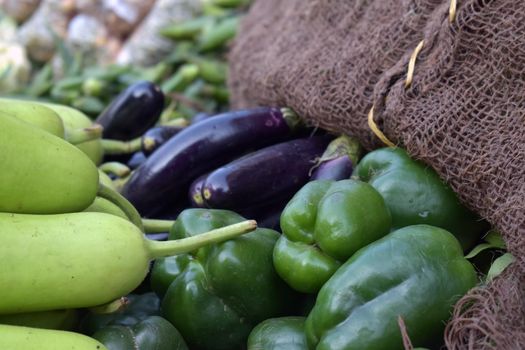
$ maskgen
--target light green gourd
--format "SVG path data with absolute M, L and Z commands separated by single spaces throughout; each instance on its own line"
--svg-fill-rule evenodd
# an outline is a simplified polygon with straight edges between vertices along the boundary
M 64 125 L 58 114 L 51 109 L 43 105 L 33 102 L 24 100 L 7 98 L 0 98 L 0 111 L 23 120 L 56 136 L 64 138 L 65 134 Z
M 99 169 L 99 179 L 100 183 L 111 189 L 115 191 L 117 191 L 117 189 L 111 178 L 104 172 Z
M 93 126 L 93 121 L 80 111 L 68 106 L 51 103 L 37 102 L 51 109 L 57 113 L 63 121 L 66 133 L 66 140 L 68 137 L 68 130 L 77 130 L 81 128 L 87 128 Z M 78 143 L 74 145 L 90 157 L 90 159 L 97 165 L 101 163 L 104 153 L 100 137 L 99 139 Z
M 34 312 L 0 315 L 0 324 L 40 328 L 62 330 L 73 330 L 79 320 L 79 311 L 75 309 L 66 309 L 64 310 L 54 310 Z
M 7 114 L 0 112 L 0 163 L 2 167 L 0 174 L 0 212 L 43 214 L 63 213 L 81 211 L 90 205 L 95 198 L 99 185 L 98 180 L 99 176 L 97 168 L 87 156 L 75 147 L 64 140 Z
M 103 344 L 94 339 L 84 335 L 77 333 L 66 331 L 42 329 L 7 325 L 0 325 L 0 349 L 11 350 L 108 350 Z
M 85 212 L 53 215 L 32 215 L 0 213 L 0 256 L 2 260 L 0 273 L 0 314 L 7 314 L 48 310 L 91 307 L 108 303 L 133 291 L 142 281 L 148 272 L 150 260 L 157 258 L 187 253 L 206 245 L 223 241 L 256 229 L 256 223 L 249 220 L 185 239 L 173 241 L 156 241 L 145 238 L 141 230 L 131 222 L 110 214 Z
M 118 216 L 122 218 L 127 220 L 129 219 L 126 214 L 122 209 L 112 202 L 104 198 L 96 197 L 92 204 L 83 211 L 86 212 L 94 212 L 105 213 Z

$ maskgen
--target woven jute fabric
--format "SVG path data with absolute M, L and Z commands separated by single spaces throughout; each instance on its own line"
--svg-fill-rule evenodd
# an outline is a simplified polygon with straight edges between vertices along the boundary
M 515 262 L 491 283 L 474 288 L 457 303 L 445 333 L 446 347 L 452 349 L 525 349 L 525 4 L 518 0 L 460 0 L 452 8 L 450 0 L 285 0 L 256 0 L 245 18 L 231 51 L 229 84 L 234 108 L 264 105 L 289 106 L 311 124 L 332 131 L 357 136 L 366 148 L 373 149 L 383 145 L 370 129 L 367 118 L 372 107 L 374 121 L 387 138 L 436 170 L 453 188 L 465 204 L 478 213 L 500 231 Z M 406 84 L 411 58 L 415 67 Z

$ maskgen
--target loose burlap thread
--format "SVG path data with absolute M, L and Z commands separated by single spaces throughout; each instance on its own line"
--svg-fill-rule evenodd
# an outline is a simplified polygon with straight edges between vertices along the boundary
M 368 150 L 383 145 L 368 126 L 367 115 L 373 106 L 373 120 L 386 137 L 435 169 L 454 189 L 464 203 L 483 217 L 499 230 L 516 261 L 491 283 L 474 288 L 456 304 L 452 318 L 446 327 L 445 342 L 448 349 L 525 349 L 525 7 L 519 0 L 458 0 L 455 16 L 450 18 L 450 0 L 308 0 L 256 0 L 242 24 L 240 34 L 231 51 L 229 83 L 234 107 L 261 105 L 285 105 L 291 107 L 313 125 L 329 130 L 357 136 Z M 411 83 L 405 87 L 409 62 L 416 48 L 423 41 L 423 45 L 416 57 Z

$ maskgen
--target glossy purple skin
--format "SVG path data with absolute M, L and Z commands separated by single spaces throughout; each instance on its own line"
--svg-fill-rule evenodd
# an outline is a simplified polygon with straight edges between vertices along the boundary
M 142 81 L 131 85 L 113 99 L 106 109 L 98 116 L 95 122 L 103 126 L 103 138 L 121 140 L 130 140 L 140 136 L 157 122 L 164 107 L 164 94 L 157 85 L 147 81 Z
M 296 192 L 293 192 L 288 194 L 282 198 L 274 200 L 269 203 L 265 203 L 265 204 L 236 211 L 239 213 L 239 214 L 247 219 L 252 219 L 257 221 L 257 226 L 260 227 L 272 229 L 281 232 L 280 225 L 280 216 L 286 205 Z
M 146 156 L 143 152 L 135 152 L 128 161 L 127 164 L 128 167 L 133 170 L 137 168 L 146 161 L 147 157 Z
M 256 222 L 257 220 L 258 227 L 272 229 L 276 231 L 281 232 L 280 221 L 280 217 L 284 208 L 280 210 L 269 211 L 267 212 L 262 214 L 259 218 L 255 218 Z
M 321 156 L 330 140 L 328 136 L 314 136 L 312 137 L 293 140 L 270 146 L 245 156 L 221 167 L 212 172 L 207 176 L 202 188 L 202 194 L 207 205 L 211 208 L 237 210 L 267 202 L 274 198 L 280 198 L 285 194 L 299 190 L 303 185 L 309 181 L 311 168 L 315 163 L 315 159 Z
M 144 216 L 152 215 L 170 202 L 180 202 L 187 194 L 189 184 L 199 176 L 216 168 L 228 162 L 249 150 L 258 149 L 262 147 L 289 139 L 294 136 L 294 131 L 288 126 L 279 108 L 262 107 L 253 109 L 227 112 L 189 126 L 170 139 L 152 154 L 143 165 L 136 170 L 123 188 L 122 193 L 137 209 Z
M 314 171 L 311 176 L 310 180 L 333 180 L 337 181 L 350 178 L 353 170 L 353 165 L 351 159 L 346 155 L 344 155 L 321 163 Z
M 191 118 L 191 124 L 195 124 L 205 120 L 211 117 L 211 115 L 207 113 L 203 112 L 202 112 L 195 115 Z
M 152 128 L 145 132 L 141 139 L 141 148 L 143 153 L 147 156 L 151 154 L 163 144 L 165 143 L 172 137 L 178 133 L 183 129 L 182 127 L 170 126 L 161 126 Z M 149 144 L 144 141 L 149 140 Z

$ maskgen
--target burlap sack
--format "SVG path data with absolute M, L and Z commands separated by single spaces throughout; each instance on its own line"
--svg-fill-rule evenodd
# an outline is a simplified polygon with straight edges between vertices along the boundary
M 389 140 L 407 149 L 410 154 L 432 166 L 453 188 L 465 203 L 499 229 L 516 261 L 491 284 L 474 289 L 457 304 L 446 332 L 446 345 L 450 349 L 525 349 L 525 4 L 518 0 L 459 0 L 457 4 L 448 0 L 256 0 L 244 21 L 230 55 L 230 84 L 233 107 L 261 105 L 285 105 L 291 107 L 311 123 L 332 131 L 356 135 L 369 150 L 382 145 L 367 123 L 367 117 L 373 105 L 373 120 Z

